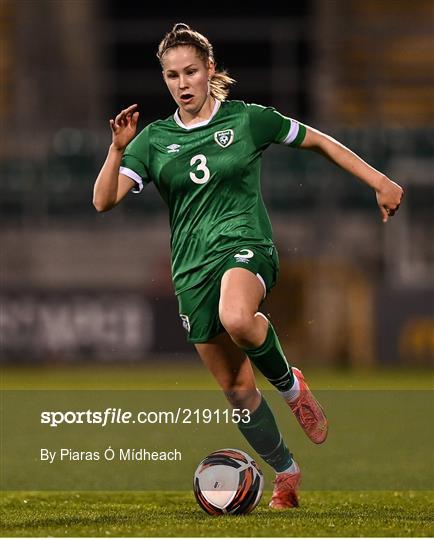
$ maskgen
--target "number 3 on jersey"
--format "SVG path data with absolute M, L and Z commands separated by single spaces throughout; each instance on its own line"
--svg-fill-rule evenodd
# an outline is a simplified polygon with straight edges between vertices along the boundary
M 196 167 L 196 172 L 200 171 L 204 175 L 198 176 L 193 172 L 190 172 L 190 178 L 194 183 L 199 184 L 205 184 L 209 180 L 210 176 L 210 172 L 207 166 L 207 159 L 204 155 L 200 154 L 193 157 L 190 162 L 190 166 L 194 166 L 198 162 L 200 163 Z

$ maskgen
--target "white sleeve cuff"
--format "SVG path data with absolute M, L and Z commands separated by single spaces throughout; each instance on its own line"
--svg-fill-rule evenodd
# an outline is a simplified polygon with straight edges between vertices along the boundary
M 118 172 L 128 177 L 134 181 L 137 185 L 136 187 L 132 189 L 133 194 L 134 193 L 140 193 L 143 189 L 143 182 L 141 177 L 134 171 L 126 167 L 121 166 Z
M 283 142 L 283 144 L 288 145 L 292 143 L 296 138 L 298 134 L 299 130 L 299 124 L 297 121 L 290 119 L 291 125 L 290 124 L 290 129 L 287 136 Z

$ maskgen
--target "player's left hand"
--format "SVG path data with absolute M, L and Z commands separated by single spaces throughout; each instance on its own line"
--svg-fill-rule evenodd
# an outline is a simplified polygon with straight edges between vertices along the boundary
M 399 208 L 404 192 L 401 186 L 384 176 L 376 192 L 376 199 L 381 212 L 383 224 L 387 222 L 389 217 L 393 216 Z

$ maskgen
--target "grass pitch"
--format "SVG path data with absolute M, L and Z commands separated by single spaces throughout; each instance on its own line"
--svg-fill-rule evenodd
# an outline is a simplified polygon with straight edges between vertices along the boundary
M 161 537 L 276 537 L 379 536 L 431 537 L 434 532 L 432 509 L 434 502 L 434 494 L 422 492 L 302 492 L 300 508 L 287 511 L 272 511 L 267 506 L 270 493 L 265 493 L 259 505 L 251 515 L 210 517 L 198 508 L 191 493 L 162 492 L 158 493 L 106 493 L 7 493 L 3 501 L 3 536 L 108 537 L 141 537 L 146 536 Z
M 25 537 L 92 537 L 271 537 L 330 537 L 345 536 L 434 537 L 434 491 L 420 490 L 358 491 L 354 490 L 330 491 L 301 490 L 301 508 L 281 512 L 268 509 L 268 503 L 271 493 L 266 490 L 258 507 L 250 515 L 212 517 L 205 514 L 197 505 L 191 491 L 174 492 L 158 491 L 4 491 L 1 502 L 1 536 Z M 211 378 L 200 366 L 186 365 L 170 368 L 166 365 L 145 367 L 133 366 L 122 369 L 106 367 L 7 369 L 2 370 L 2 389 L 52 389 L 73 388 L 77 389 L 216 388 Z M 387 371 L 352 373 L 338 372 L 306 372 L 312 388 L 323 389 L 432 389 L 432 374 L 427 372 L 407 371 Z M 414 411 L 414 417 L 425 417 L 424 422 L 432 421 L 433 409 L 429 411 Z M 425 458 L 432 465 L 432 444 L 417 459 Z M 396 440 L 390 440 L 390 459 L 396 459 Z M 410 463 L 403 452 L 401 466 L 403 471 Z M 261 383 L 262 388 L 267 388 L 267 383 Z M 402 426 L 403 437 L 407 430 Z

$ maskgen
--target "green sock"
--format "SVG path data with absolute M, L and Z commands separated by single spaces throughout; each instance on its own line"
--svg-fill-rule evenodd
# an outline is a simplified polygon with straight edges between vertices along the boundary
M 276 424 L 274 416 L 265 399 L 262 397 L 261 403 L 257 409 L 250 414 L 250 421 L 247 423 L 239 422 L 238 426 L 241 432 L 255 451 L 277 472 L 281 472 L 290 467 L 293 461 L 292 456 L 288 449 Z
M 259 370 L 269 381 L 273 385 L 281 392 L 286 392 L 293 386 L 294 378 L 291 367 L 288 364 L 274 329 L 270 321 L 268 331 L 264 343 L 255 349 L 243 349 L 254 364 Z

